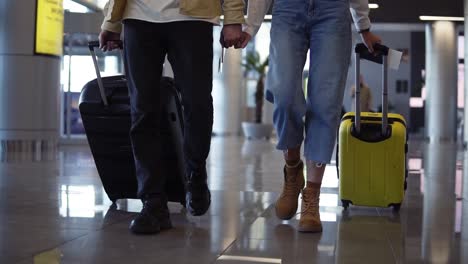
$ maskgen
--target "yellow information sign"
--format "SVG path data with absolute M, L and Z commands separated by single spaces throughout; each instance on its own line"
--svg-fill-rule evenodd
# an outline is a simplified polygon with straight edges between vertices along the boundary
M 35 53 L 48 55 L 61 56 L 63 48 L 63 33 L 64 21 L 63 0 L 37 0 L 36 26 L 35 47 Z

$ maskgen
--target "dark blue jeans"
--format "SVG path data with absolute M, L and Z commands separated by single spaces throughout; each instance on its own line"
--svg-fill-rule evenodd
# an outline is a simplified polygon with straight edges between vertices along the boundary
M 205 170 L 206 160 L 209 154 L 213 122 L 212 83 L 213 38 L 213 25 L 207 22 L 197 21 L 191 21 L 164 23 L 153 23 L 130 19 L 124 21 L 124 43 L 127 74 L 130 95 L 132 124 L 130 134 L 134 156 L 138 186 L 138 197 L 143 198 L 150 196 L 163 194 L 166 175 L 161 175 L 161 146 L 160 137 L 161 125 L 160 82 L 165 56 L 167 55 L 172 67 L 177 88 L 181 91 L 184 116 L 184 148 L 185 169 L 186 173 L 195 170 Z

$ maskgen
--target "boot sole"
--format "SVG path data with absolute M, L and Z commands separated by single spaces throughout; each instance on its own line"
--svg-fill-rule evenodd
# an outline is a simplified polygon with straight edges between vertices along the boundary
M 186 204 L 186 208 L 189 213 L 193 216 L 201 216 L 207 213 L 211 205 L 211 193 L 212 192 L 208 191 L 208 201 L 204 208 L 200 209 L 201 208 L 195 208 L 192 206 L 188 198 L 187 200 L 188 201 Z
M 206 214 L 209 209 L 210 205 L 207 205 L 209 206 L 205 209 L 201 210 L 196 210 L 190 207 L 187 207 L 188 212 L 193 216 L 202 216 Z
M 173 227 L 172 223 L 170 222 L 168 223 L 166 223 L 160 224 L 160 231 L 169 230 L 167 229 L 172 229 Z
M 167 230 L 173 228 L 172 224 L 169 220 L 169 222 L 161 223 L 158 229 L 150 230 L 142 228 L 132 227 L 134 228 L 130 227 L 129 229 L 133 234 L 142 235 L 150 235 L 159 233 L 162 231 Z
M 151 235 L 159 233 L 161 230 L 161 228 L 156 230 L 146 230 L 135 228 L 130 228 L 130 230 L 133 234 L 140 235 Z
M 162 231 L 168 230 L 173 228 L 173 226 L 171 225 L 164 225 L 166 226 L 161 226 L 159 230 L 153 230 L 147 231 L 149 230 L 145 230 L 131 229 L 130 227 L 130 231 L 134 234 L 139 235 L 152 235 L 160 233 Z
M 303 228 L 299 227 L 297 228 L 298 232 L 305 233 L 321 233 L 323 230 L 322 226 L 316 226 L 318 227 Z
M 275 213 L 278 219 L 279 218 L 281 220 L 289 220 L 293 218 L 296 214 L 298 206 L 297 203 L 295 207 L 294 213 L 293 213 L 289 215 L 284 216 L 279 214 L 278 212 L 278 208 L 277 208 L 275 204 Z

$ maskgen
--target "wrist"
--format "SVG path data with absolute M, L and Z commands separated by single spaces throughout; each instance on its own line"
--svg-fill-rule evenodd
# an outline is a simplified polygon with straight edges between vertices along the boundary
M 243 31 L 244 32 L 251 36 L 252 38 L 256 33 L 255 29 L 249 26 L 248 26 L 244 28 Z

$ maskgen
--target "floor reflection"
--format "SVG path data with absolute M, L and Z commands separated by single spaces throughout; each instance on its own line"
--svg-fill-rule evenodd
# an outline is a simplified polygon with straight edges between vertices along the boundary
M 8 163 L 31 162 L 37 162 L 52 161 L 57 159 L 56 142 L 52 141 L 42 140 L 0 140 L 0 163 Z
M 458 203 L 461 203 L 461 209 L 460 216 L 461 214 L 460 227 L 460 231 L 459 229 L 460 235 L 460 263 L 468 263 L 468 156 L 465 151 L 465 155 L 463 161 L 463 170 L 462 187 L 461 200 L 458 201 Z
M 336 263 L 347 263 L 348 260 L 355 264 L 358 256 L 362 256 L 366 263 L 396 263 L 401 261 L 403 252 L 402 249 L 397 250 L 392 246 L 404 247 L 405 241 L 404 233 L 399 214 L 394 214 L 391 216 L 384 216 L 368 215 L 358 210 L 346 210 L 343 214 L 338 224 L 338 232 L 336 242 Z
M 101 199 L 95 199 L 100 196 L 96 196 L 95 187 L 91 185 L 79 186 L 61 185 L 60 208 L 60 215 L 63 217 L 75 217 L 94 218 L 97 212 L 99 212 L 102 214 L 105 209 L 103 203 L 102 195 L 105 193 L 101 192 Z
M 425 160 L 423 212 L 422 229 L 423 229 L 422 240 L 422 260 L 434 263 L 450 263 L 452 256 L 453 245 L 455 237 L 455 215 L 456 197 L 455 193 L 456 177 L 456 146 L 449 144 L 427 144 L 424 155 Z
M 52 249 L 54 250 L 47 251 L 34 256 L 33 261 L 34 264 L 57 264 L 61 263 L 61 254 L 60 250 L 56 249 Z
M 88 148 L 72 146 L 61 148 L 55 160 L 46 161 L 18 160 L 0 163 L 0 263 L 153 263 L 194 263 L 363 263 L 468 263 L 468 158 L 452 144 L 417 144 L 417 148 L 410 146 L 408 187 L 400 213 L 395 215 L 389 208 L 370 208 L 354 206 L 343 212 L 338 195 L 338 180 L 334 164 L 327 166 L 320 198 L 320 207 L 324 230 L 323 234 L 301 234 L 296 231 L 299 215 L 288 221 L 277 220 L 274 211 L 274 203 L 281 189 L 283 160 L 281 153 L 276 150 L 272 141 L 249 141 L 235 137 L 213 138 L 213 150 L 208 161 L 209 182 L 212 190 L 212 205 L 208 213 L 201 217 L 191 217 L 179 203 L 169 203 L 171 215 L 175 228 L 156 236 L 132 236 L 128 231 L 128 225 L 133 216 L 142 209 L 141 200 L 120 200 L 113 206 L 103 189 Z

